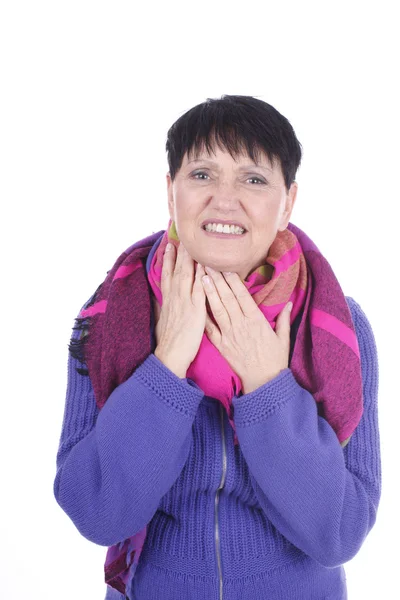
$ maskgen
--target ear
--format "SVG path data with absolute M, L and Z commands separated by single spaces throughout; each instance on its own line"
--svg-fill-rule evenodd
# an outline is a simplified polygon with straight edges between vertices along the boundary
M 294 181 L 291 185 L 289 190 L 286 195 L 285 205 L 284 210 L 281 217 L 281 221 L 280 225 L 278 229 L 280 231 L 284 231 L 287 227 L 287 226 L 290 221 L 291 216 L 297 196 L 298 186 L 297 182 Z
M 174 210 L 173 191 L 172 186 L 172 182 L 171 177 L 169 172 L 168 171 L 166 175 L 167 183 L 167 189 L 168 203 L 168 207 L 169 213 L 171 220 L 175 220 Z

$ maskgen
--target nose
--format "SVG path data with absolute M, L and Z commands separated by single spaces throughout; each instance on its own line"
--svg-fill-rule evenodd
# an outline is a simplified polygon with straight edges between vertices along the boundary
M 239 194 L 236 183 L 226 179 L 218 182 L 213 189 L 212 201 L 215 207 L 219 208 L 222 211 L 230 211 L 237 208 L 240 203 Z

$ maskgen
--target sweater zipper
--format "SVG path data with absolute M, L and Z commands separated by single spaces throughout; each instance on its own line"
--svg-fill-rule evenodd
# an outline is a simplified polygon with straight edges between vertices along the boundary
M 220 542 L 220 536 L 218 516 L 219 496 L 220 490 L 224 487 L 226 475 L 227 463 L 226 447 L 225 442 L 224 419 L 224 407 L 220 402 L 221 429 L 222 436 L 223 465 L 221 479 L 219 486 L 216 493 L 215 502 L 215 537 L 217 560 L 219 576 L 219 600 L 222 600 L 223 597 L 222 592 L 223 589 L 222 584 L 222 570 L 221 565 Z

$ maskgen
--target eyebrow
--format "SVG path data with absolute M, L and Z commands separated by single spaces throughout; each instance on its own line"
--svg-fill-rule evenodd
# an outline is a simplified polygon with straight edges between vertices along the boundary
M 240 166 L 237 170 L 242 171 L 249 169 L 247 168 L 252 168 L 256 167 L 261 169 L 266 170 L 272 173 L 272 171 L 269 167 L 261 165 L 258 165 L 254 163 L 250 163 L 250 164 Z M 188 162 L 187 164 L 198 162 L 206 162 L 212 165 L 214 165 L 218 167 L 218 164 L 214 161 L 204 158 L 200 158 L 202 159 L 194 159 Z

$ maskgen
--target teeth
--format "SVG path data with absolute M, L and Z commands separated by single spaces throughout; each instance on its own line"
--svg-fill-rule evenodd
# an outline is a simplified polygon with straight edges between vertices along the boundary
M 209 223 L 204 227 L 206 231 L 223 233 L 240 235 L 244 233 L 244 229 L 238 226 L 233 225 L 229 225 L 215 224 Z

